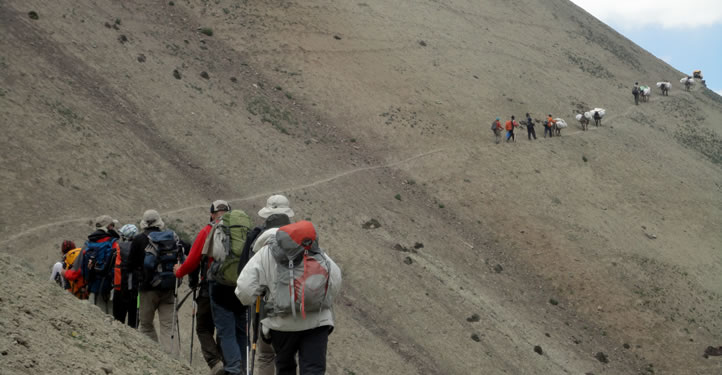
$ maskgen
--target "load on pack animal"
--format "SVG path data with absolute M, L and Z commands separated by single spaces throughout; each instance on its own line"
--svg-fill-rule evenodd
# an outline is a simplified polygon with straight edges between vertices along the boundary
M 668 93 L 671 87 L 671 83 L 667 81 L 661 81 L 663 82 L 658 82 L 657 81 L 656 86 L 661 89 L 663 97 L 664 96 L 668 96 Z

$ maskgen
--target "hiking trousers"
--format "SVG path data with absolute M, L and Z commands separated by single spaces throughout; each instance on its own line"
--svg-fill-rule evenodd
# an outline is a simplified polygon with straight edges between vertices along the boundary
M 317 328 L 308 330 L 293 332 L 287 332 L 271 330 L 271 342 L 276 354 L 276 375 L 296 375 L 296 364 L 295 355 L 298 354 L 300 375 L 325 375 L 328 338 L 331 326 L 322 326 Z
M 551 127 L 545 126 L 544 129 L 544 138 L 548 137 L 547 136 L 547 133 L 549 133 L 549 136 L 552 137 L 553 137 L 553 132 Z
M 527 127 L 528 133 L 528 137 L 530 141 L 532 138 L 536 140 L 537 138 L 535 133 L 535 129 L 532 127 Z
M 215 332 L 215 325 L 213 321 L 213 316 L 211 310 L 211 303 L 207 284 L 201 284 L 198 295 L 196 299 L 197 308 L 196 313 L 196 331 L 201 348 L 202 354 L 209 368 L 213 368 L 222 358 L 220 347 L 214 336 Z
M 179 353 L 179 343 L 171 343 L 171 335 L 173 335 L 173 313 L 175 301 L 173 290 L 148 290 L 140 292 L 140 325 L 139 330 L 153 340 L 160 343 L 163 350 L 175 356 Z M 159 312 L 158 313 L 160 328 L 160 340 L 154 326 L 155 311 Z
M 217 301 L 214 296 L 220 295 L 213 292 L 215 288 L 224 288 L 224 285 L 218 285 L 214 282 L 210 281 L 209 286 L 211 309 L 223 357 L 224 369 L 227 373 L 234 374 L 240 374 L 245 371 L 246 361 L 246 346 L 247 342 L 246 325 L 246 311 L 235 311 L 230 309 L 223 305 L 223 302 Z M 228 298 L 236 298 L 234 294 L 232 297 L 228 296 Z
M 104 296 L 103 294 L 91 293 L 89 295 L 89 301 L 100 308 L 102 312 L 112 315 L 113 313 L 113 302 L 110 298 L 110 295 Z
M 125 290 L 117 291 L 116 289 L 113 299 L 113 315 L 115 319 L 123 323 L 125 323 L 132 328 L 137 328 L 137 299 L 138 291 L 136 290 L 128 291 L 130 290 Z
M 259 332 L 257 344 L 256 359 L 254 365 L 254 374 L 261 375 L 275 375 L 275 352 L 271 344 L 264 341 L 262 332 Z M 261 324 L 258 330 L 262 330 Z
M 639 101 L 639 97 L 637 94 L 635 97 L 634 95 L 635 105 L 638 105 Z

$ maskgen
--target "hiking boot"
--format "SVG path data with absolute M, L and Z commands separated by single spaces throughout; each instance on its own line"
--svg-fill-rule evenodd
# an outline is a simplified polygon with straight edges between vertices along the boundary
M 210 369 L 209 374 L 210 375 L 221 375 L 225 374 L 223 362 L 221 361 L 219 361 Z

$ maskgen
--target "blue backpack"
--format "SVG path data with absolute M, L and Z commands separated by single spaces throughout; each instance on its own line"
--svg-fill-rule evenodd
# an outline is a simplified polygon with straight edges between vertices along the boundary
M 183 256 L 182 249 L 178 236 L 172 230 L 167 231 L 153 232 L 148 233 L 149 242 L 145 250 L 144 265 L 143 265 L 145 277 L 148 286 L 156 290 L 170 290 L 175 288 L 177 280 L 173 271 L 173 267 L 181 261 Z
M 88 284 L 90 293 L 105 294 L 109 292 L 112 287 L 112 272 L 116 254 L 113 247 L 117 240 L 111 239 L 103 242 L 86 242 L 84 247 L 83 264 L 83 275 Z

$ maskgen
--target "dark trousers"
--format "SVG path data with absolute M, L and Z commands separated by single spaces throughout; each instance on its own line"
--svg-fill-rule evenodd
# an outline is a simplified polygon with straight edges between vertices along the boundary
M 535 133 L 535 129 L 532 127 L 527 127 L 528 133 L 528 137 L 530 141 L 532 138 L 532 137 L 536 140 L 537 138 Z
M 196 313 L 196 332 L 201 346 L 201 350 L 204 358 L 209 367 L 213 368 L 222 358 L 220 347 L 214 336 L 215 332 L 215 327 L 212 314 L 210 298 L 207 284 L 202 284 L 199 288 L 199 293 L 196 299 L 197 308 Z
M 639 101 L 639 95 L 635 95 L 634 98 L 635 102 L 635 105 L 638 105 Z
M 125 290 L 118 291 L 116 290 L 113 297 L 113 315 L 115 319 L 125 324 L 127 319 L 127 325 L 133 328 L 137 328 L 137 301 L 138 291 L 136 290 L 131 291 Z
M 552 127 L 546 126 L 544 128 L 544 138 L 548 137 L 547 136 L 547 133 L 549 133 L 549 136 L 552 137 L 553 137 Z
M 294 332 L 287 332 L 271 330 L 271 343 L 276 353 L 276 375 L 296 375 L 296 366 L 295 356 L 298 352 L 300 375 L 325 375 L 328 338 L 330 331 L 330 326 L 322 326 L 317 328 L 309 330 Z
M 597 126 L 597 127 L 601 125 L 601 119 L 595 119 L 595 126 Z
M 218 335 L 218 342 L 221 348 L 223 356 L 224 369 L 226 373 L 235 374 L 240 374 L 245 371 L 246 361 L 246 347 L 247 343 L 246 322 L 246 309 L 238 300 L 233 291 L 233 287 L 219 284 L 211 281 L 209 285 L 211 308 L 213 319 Z

